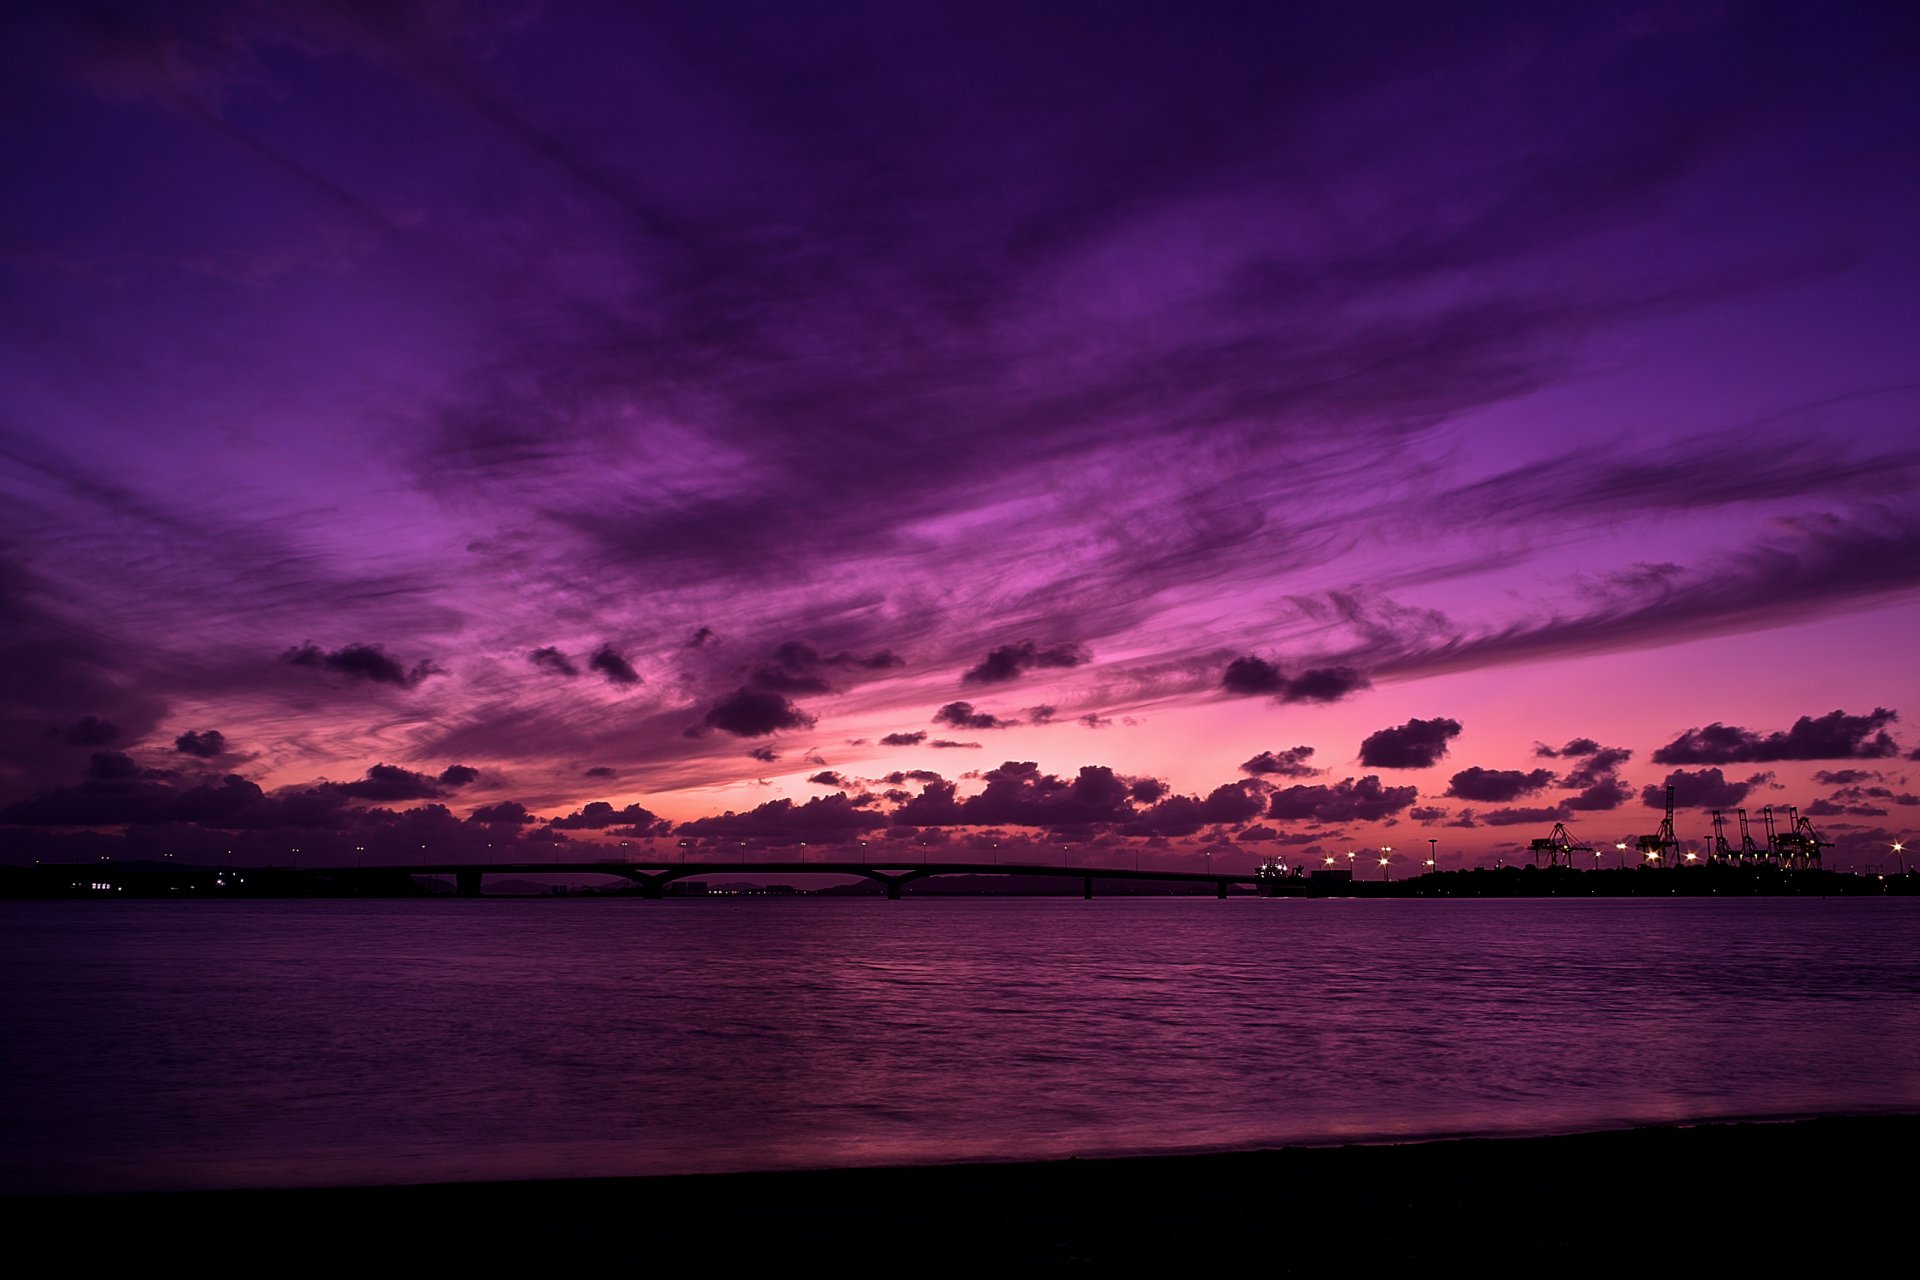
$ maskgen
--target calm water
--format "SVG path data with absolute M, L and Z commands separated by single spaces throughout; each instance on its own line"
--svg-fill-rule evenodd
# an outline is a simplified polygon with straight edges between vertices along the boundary
M 1439 1134 L 1546 1131 L 1636 1122 L 1920 1107 L 1920 900 L 1444 902 L 1164 899 L 738 900 L 1 904 L 0 1190 L 315 1184 L 640 1173 L 1091 1154 Z

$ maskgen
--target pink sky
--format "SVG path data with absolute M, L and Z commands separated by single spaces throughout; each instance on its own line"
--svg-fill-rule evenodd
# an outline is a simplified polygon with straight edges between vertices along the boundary
M 0 646 L 0 857 L 298 846 L 320 860 L 432 842 L 745 839 L 778 850 L 865 837 L 915 840 L 950 784 L 945 837 L 1111 846 L 1168 865 L 1439 841 L 1447 865 L 1492 861 L 1563 819 L 1592 842 L 1652 829 L 1645 794 L 1679 773 L 1682 837 L 1701 840 L 1710 807 L 1793 805 L 1816 815 L 1842 866 L 1876 863 L 1920 811 L 1913 634 L 1920 619 L 1920 368 L 1920 44 L 1905 10 L 1626 9 L 1106 15 L 890 6 L 809 12 L 432 5 L 366 12 L 314 1 L 27 11 L 4 20 L 16 121 L 0 144 L 23 183 L 0 222 Z M 1459 725 L 1430 764 L 1362 749 L 1372 734 L 1435 720 Z M 1119 781 L 1076 809 L 1047 798 L 1088 767 Z M 1538 756 L 1580 738 L 1626 757 L 1576 783 L 1585 754 Z M 1246 772 L 1256 756 L 1306 746 L 1296 776 Z M 952 703 L 1012 724 L 968 727 Z

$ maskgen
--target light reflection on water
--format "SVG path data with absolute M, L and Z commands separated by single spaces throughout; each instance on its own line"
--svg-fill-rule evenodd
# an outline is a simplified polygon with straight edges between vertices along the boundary
M 735 900 L 1 904 L 0 1190 L 319 1184 L 619 1174 L 1096 1154 L 1465 1133 L 1554 1131 L 1634 1122 L 1920 1108 L 1920 900 L 1817 899 L 1492 901 L 1119 899 Z

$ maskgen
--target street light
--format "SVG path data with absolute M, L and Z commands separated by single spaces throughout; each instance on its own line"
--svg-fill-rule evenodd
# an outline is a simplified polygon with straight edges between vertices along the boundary
M 1391 846 L 1382 846 L 1379 863 L 1383 869 L 1383 881 L 1390 881 L 1390 862 Z
M 1897 841 L 1892 844 L 1891 849 L 1900 860 L 1901 868 L 1901 874 L 1904 876 L 1906 872 L 1904 861 L 1904 842 Z
M 1426 863 L 1427 868 L 1431 870 L 1437 867 L 1437 838 L 1430 838 L 1430 855 Z

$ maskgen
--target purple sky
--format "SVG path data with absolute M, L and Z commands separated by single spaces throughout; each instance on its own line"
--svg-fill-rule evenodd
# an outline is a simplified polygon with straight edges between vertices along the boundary
M 1644 796 L 1678 774 L 1684 836 L 1704 836 L 1706 808 L 1797 804 L 1839 842 L 1842 866 L 1872 861 L 1920 815 L 1920 682 L 1913 659 L 1920 586 L 1920 18 L 1899 4 L 1291 5 L 62 3 L 11 7 L 1 26 L 9 197 L 0 207 L 0 846 L 12 859 L 235 848 L 280 862 L 563 841 L 1075 845 L 1166 865 L 1440 841 L 1446 865 L 1489 860 L 1563 819 L 1596 844 L 1653 827 Z

